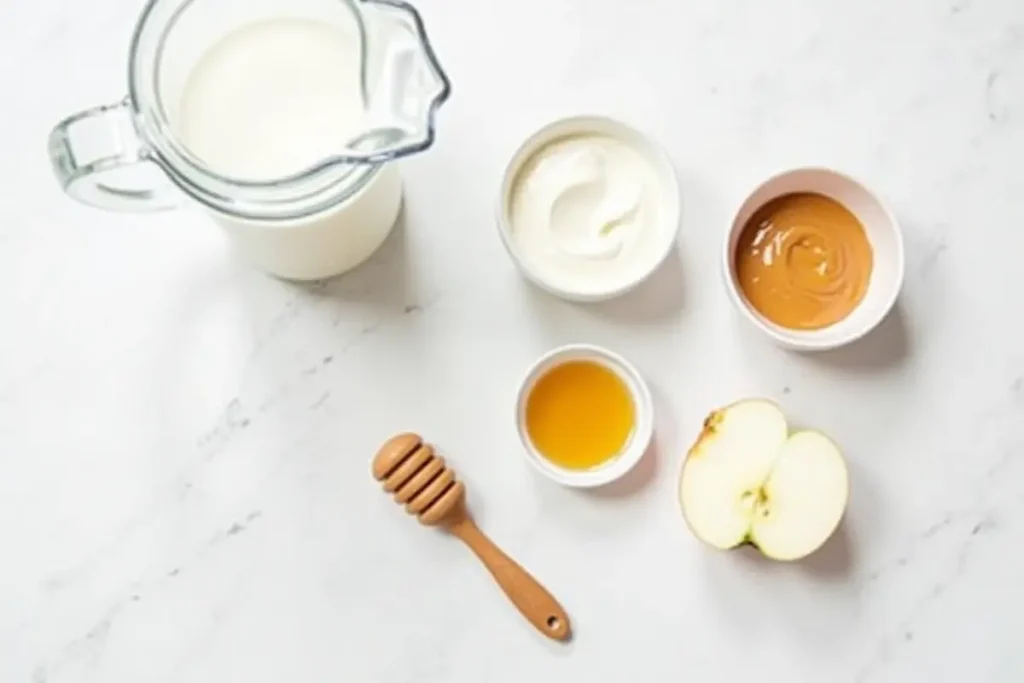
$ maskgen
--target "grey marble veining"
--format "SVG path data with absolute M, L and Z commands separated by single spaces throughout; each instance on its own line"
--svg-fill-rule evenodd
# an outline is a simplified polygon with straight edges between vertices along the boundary
M 1017 0 L 636 1 L 528 0 L 512 3 L 422 0 L 418 4 L 454 85 L 434 151 L 402 163 L 407 197 L 402 226 L 370 263 L 346 277 L 304 288 L 254 273 L 229 252 L 219 232 L 195 211 L 143 216 L 97 213 L 63 199 L 50 174 L 43 140 L 58 117 L 123 95 L 127 41 L 141 3 L 113 0 L 88 3 L 11 1 L 0 7 L 0 85 L 6 97 L 0 181 L 0 681 L 40 683 L 132 682 L 652 680 L 1016 683 L 1024 679 L 1024 553 L 1024 332 L 1019 263 L 1024 250 L 1024 6 Z M 617 303 L 576 307 L 544 296 L 521 282 L 501 246 L 491 216 L 502 165 L 525 134 L 553 117 L 584 111 L 618 116 L 646 130 L 666 147 L 680 174 L 685 220 L 678 252 L 645 287 Z M 721 287 L 716 250 L 738 201 L 767 174 L 797 164 L 822 164 L 853 173 L 884 194 L 902 222 L 907 244 L 907 281 L 897 309 L 873 335 L 845 350 L 805 357 L 777 350 L 735 317 Z M 795 421 L 823 428 L 842 445 L 851 465 L 852 502 L 841 533 L 805 563 L 778 566 L 746 554 L 711 553 L 688 534 L 674 501 L 679 462 L 707 410 L 752 393 L 776 397 Z M 556 344 L 583 340 L 606 345 L 631 358 L 649 378 L 658 401 L 657 447 L 625 483 L 593 494 L 563 490 L 536 477 L 519 454 L 510 408 L 519 376 L 536 356 Z M 417 429 L 438 443 L 465 479 L 480 525 L 555 592 L 574 618 L 578 637 L 567 649 L 544 642 L 505 603 L 484 572 L 456 542 L 418 527 L 378 491 L 367 470 L 380 440 L 401 429 Z

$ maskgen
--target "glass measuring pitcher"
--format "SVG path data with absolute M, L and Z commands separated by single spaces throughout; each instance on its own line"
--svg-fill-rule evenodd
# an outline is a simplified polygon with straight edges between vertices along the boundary
M 49 152 L 58 180 L 69 195 L 89 205 L 116 210 L 155 210 L 175 207 L 190 197 L 224 227 L 243 254 L 261 268 L 287 279 L 316 279 L 342 272 L 365 260 L 387 237 L 401 207 L 401 182 L 393 160 L 428 149 L 435 139 L 435 114 L 451 90 L 415 9 L 401 0 L 149 0 L 134 31 L 128 62 L 128 95 L 120 102 L 83 111 L 60 122 L 50 134 Z

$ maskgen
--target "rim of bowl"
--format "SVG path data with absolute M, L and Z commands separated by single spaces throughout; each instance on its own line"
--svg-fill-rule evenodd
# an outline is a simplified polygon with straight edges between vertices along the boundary
M 649 136 L 623 121 L 607 116 L 592 114 L 579 114 L 556 119 L 545 124 L 528 135 L 512 154 L 503 171 L 496 209 L 496 223 L 503 246 L 520 273 L 532 284 L 562 299 L 577 302 L 595 302 L 613 299 L 634 289 L 652 276 L 662 265 L 676 246 L 681 229 L 681 194 L 675 169 L 666 151 Z M 523 166 L 538 150 L 554 141 L 572 134 L 586 132 L 609 135 L 630 145 L 651 162 L 665 189 L 663 202 L 669 228 L 665 237 L 665 243 L 658 257 L 642 275 L 629 282 L 601 291 L 572 291 L 550 283 L 525 265 L 512 236 L 512 227 L 508 209 L 511 189 Z
M 726 289 L 730 299 L 742 316 L 762 332 L 784 347 L 801 351 L 824 351 L 838 348 L 856 342 L 878 327 L 892 310 L 902 289 L 905 272 L 905 259 L 903 233 L 897 218 L 889 206 L 876 191 L 852 175 L 825 166 L 800 166 L 776 172 L 758 184 L 738 203 L 725 236 L 722 252 L 722 273 Z M 863 323 L 846 334 L 834 339 L 815 339 L 824 331 L 842 322 L 845 318 L 832 325 L 816 330 L 797 330 L 786 328 L 771 321 L 754 309 L 740 289 L 735 277 L 735 265 L 733 239 L 744 227 L 738 220 L 748 202 L 763 189 L 797 173 L 812 173 L 829 175 L 864 192 L 880 209 L 892 234 L 896 269 L 891 287 L 878 306 L 876 313 L 865 319 Z M 863 299 L 853 310 L 863 305 Z
M 559 346 L 545 353 L 530 366 L 519 385 L 515 403 L 516 430 L 526 459 L 537 471 L 559 484 L 577 488 L 592 488 L 612 483 L 627 474 L 643 457 L 652 444 L 654 429 L 654 408 L 652 395 L 646 381 L 636 367 L 622 356 L 605 348 L 590 344 L 578 343 Z M 550 369 L 574 360 L 588 360 L 599 363 L 616 374 L 626 385 L 634 405 L 635 425 L 627 443 L 620 453 L 599 466 L 585 470 L 576 470 L 560 467 L 542 455 L 532 442 L 525 423 L 525 409 L 528 398 L 536 382 Z

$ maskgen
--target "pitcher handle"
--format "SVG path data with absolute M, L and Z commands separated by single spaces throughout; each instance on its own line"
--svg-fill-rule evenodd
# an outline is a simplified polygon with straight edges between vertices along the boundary
M 173 208 L 181 204 L 182 196 L 151 157 L 136 133 L 130 102 L 126 98 L 119 102 L 82 111 L 63 120 L 53 129 L 49 137 L 49 156 L 59 182 L 67 194 L 84 203 L 101 208 L 125 211 L 153 211 Z
M 435 140 L 436 112 L 449 97 L 451 90 L 450 82 L 439 62 L 429 40 L 422 20 L 416 9 L 403 0 L 362 0 L 361 4 L 377 11 L 378 19 L 386 24 L 387 46 L 374 89 L 388 94 L 385 98 L 376 97 L 370 104 L 368 131 L 349 145 L 349 153 L 343 156 L 355 161 L 378 163 L 420 152 L 430 147 Z M 368 76 L 364 72 L 364 91 L 368 88 L 365 80 Z

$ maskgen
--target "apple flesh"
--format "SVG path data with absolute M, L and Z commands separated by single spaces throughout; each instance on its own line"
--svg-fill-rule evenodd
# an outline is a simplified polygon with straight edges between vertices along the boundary
M 848 473 L 842 454 L 833 441 L 817 431 L 789 432 L 785 416 L 775 403 L 761 398 L 741 401 L 714 412 L 706 419 L 702 432 L 688 454 L 681 473 L 679 496 L 684 518 L 694 534 L 705 543 L 720 549 L 730 549 L 746 543 L 756 546 L 764 555 L 777 560 L 795 560 L 805 557 L 823 545 L 839 525 L 848 501 Z

